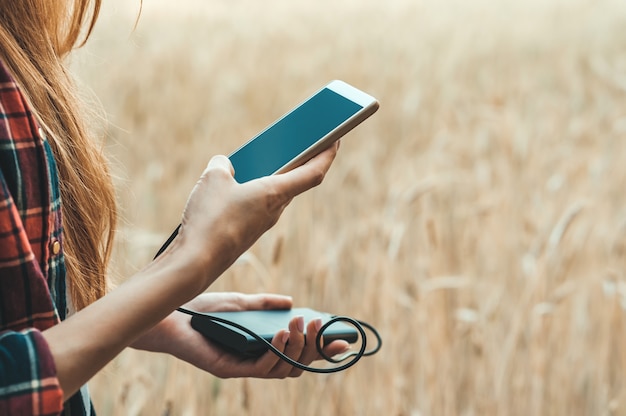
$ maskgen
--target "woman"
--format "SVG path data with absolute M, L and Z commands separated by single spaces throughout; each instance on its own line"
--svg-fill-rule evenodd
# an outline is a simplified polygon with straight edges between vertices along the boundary
M 62 60 L 90 32 L 97 18 L 101 0 L 52 1 L 48 0 L 0 0 L 0 414 L 90 414 L 92 410 L 84 384 L 126 346 L 170 353 L 220 377 L 294 377 L 301 374 L 269 353 L 255 360 L 245 360 L 228 354 L 212 346 L 190 327 L 188 316 L 173 311 L 180 305 L 203 311 L 291 307 L 291 299 L 276 295 L 200 294 L 275 222 L 291 199 L 321 182 L 337 152 L 336 146 L 291 172 L 241 184 L 236 183 L 229 160 L 222 156 L 212 158 L 190 195 L 182 217 L 182 227 L 176 239 L 160 257 L 105 296 L 105 271 L 111 248 L 116 217 L 114 195 L 103 155 L 91 142 L 76 101 L 72 83 Z M 273 345 L 305 364 L 318 358 L 313 341 L 321 322 L 309 322 L 305 342 L 303 319 L 297 318 L 274 338 Z M 330 356 L 348 348 L 345 342 L 335 342 L 324 348 Z

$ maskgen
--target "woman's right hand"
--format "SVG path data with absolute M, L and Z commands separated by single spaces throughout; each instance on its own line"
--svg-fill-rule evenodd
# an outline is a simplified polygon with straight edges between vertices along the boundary
M 235 181 L 232 163 L 224 156 L 215 156 L 211 160 L 190 194 L 183 214 L 182 225 L 177 238 L 171 246 L 192 251 L 207 272 L 203 282 L 197 282 L 196 294 L 202 292 L 264 233 L 276 223 L 284 209 L 295 196 L 320 184 L 335 158 L 339 146 L 338 142 L 303 165 L 285 173 L 261 178 L 240 184 Z

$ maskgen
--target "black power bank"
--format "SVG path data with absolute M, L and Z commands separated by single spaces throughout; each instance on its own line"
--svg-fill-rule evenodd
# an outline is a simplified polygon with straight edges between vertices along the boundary
M 263 354 L 268 349 L 265 344 L 243 331 L 230 325 L 212 320 L 211 317 L 221 318 L 238 324 L 250 330 L 269 342 L 279 330 L 288 328 L 289 321 L 295 316 L 303 316 L 305 321 L 305 333 L 308 322 L 314 319 L 320 318 L 323 325 L 335 316 L 307 308 L 296 308 L 288 310 L 265 310 L 230 312 L 218 312 L 201 314 L 192 316 L 191 321 L 192 327 L 210 340 L 218 344 L 229 351 L 245 355 L 256 356 Z M 358 330 L 350 325 L 340 321 L 332 324 L 323 332 L 324 345 L 339 339 L 352 343 L 358 340 Z

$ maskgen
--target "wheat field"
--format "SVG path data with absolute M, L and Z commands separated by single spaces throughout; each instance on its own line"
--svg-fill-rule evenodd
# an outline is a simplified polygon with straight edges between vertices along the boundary
M 139 1 L 109 0 L 91 41 L 73 57 L 72 66 L 88 98 L 104 114 L 99 123 L 112 164 L 122 217 L 111 278 L 119 282 L 146 263 L 179 220 L 188 193 L 211 155 L 228 153 L 330 79 L 344 79 L 379 98 L 380 112 L 344 138 L 339 155 L 322 186 L 292 202 L 277 225 L 209 289 L 292 294 L 295 304 L 351 316 L 373 323 L 384 337 L 383 350 L 343 373 L 284 380 L 218 379 L 163 355 L 126 350 L 89 384 L 100 415 L 626 415 L 626 4 L 621 0 L 475 0 L 319 0 L 314 2 L 233 0 L 146 1 L 136 28 Z

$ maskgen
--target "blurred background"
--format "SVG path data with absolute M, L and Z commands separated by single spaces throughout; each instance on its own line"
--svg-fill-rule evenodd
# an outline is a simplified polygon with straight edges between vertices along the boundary
M 163 355 L 126 351 L 89 384 L 100 415 L 588 415 L 626 414 L 626 3 L 622 0 L 474 0 L 319 0 L 312 2 L 277 0 L 154 0 L 146 1 L 135 29 L 140 0 L 107 0 L 92 40 L 70 62 L 87 98 L 99 112 L 97 122 L 111 160 L 122 216 L 112 274 L 117 283 L 147 263 L 178 222 L 189 191 L 211 156 L 228 153 L 330 80 L 342 79 L 379 98 L 380 112 L 343 138 L 341 151 L 323 185 L 293 202 L 276 225 L 209 290 L 292 294 L 295 304 L 359 318 L 376 325 L 385 340 L 382 351 L 342 373 L 285 380 L 218 379 Z

